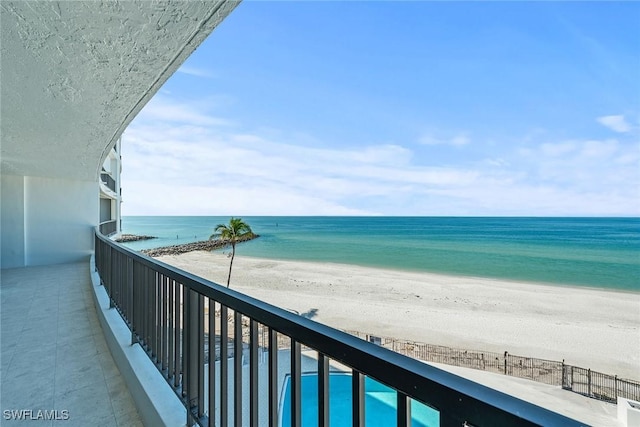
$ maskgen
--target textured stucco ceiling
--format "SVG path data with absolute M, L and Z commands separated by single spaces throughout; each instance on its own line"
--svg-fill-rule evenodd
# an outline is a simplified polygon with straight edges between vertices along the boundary
M 22 1 L 12 2 L 3 0 L 0 4 L 0 73 L 0 104 L 1 174 L 96 180 L 103 159 L 127 125 L 166 80 L 238 3 L 234 1 L 175 1 L 169 2 L 147 1 L 98 1 Z

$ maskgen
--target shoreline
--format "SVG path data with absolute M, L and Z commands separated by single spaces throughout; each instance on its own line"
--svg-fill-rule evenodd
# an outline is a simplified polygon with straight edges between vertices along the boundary
M 265 258 L 257 256 L 240 255 L 244 258 L 259 260 L 265 260 L 283 262 L 299 262 L 312 264 L 362 268 L 400 273 L 423 274 L 455 278 L 466 278 L 472 280 L 493 280 L 499 282 L 512 283 L 516 285 L 528 285 L 573 288 L 577 290 L 588 289 L 609 292 L 616 292 L 635 295 L 640 295 L 640 289 L 630 289 L 614 287 L 606 287 L 575 283 L 533 281 L 525 279 L 517 279 L 504 277 L 488 277 L 449 272 L 437 272 L 428 270 L 410 269 L 341 262 L 309 260 L 303 260 L 284 258 Z M 161 246 L 154 248 L 137 250 L 146 255 L 156 258 L 167 255 L 178 255 L 191 252 L 202 251 L 207 251 L 214 254 L 214 251 L 220 250 L 225 248 L 226 244 L 221 244 L 216 240 L 212 241 L 198 241 L 174 245 Z M 260 237 L 260 235 L 255 235 L 237 243 L 240 243 Z
M 640 379 L 640 294 L 606 289 L 560 286 L 483 278 L 403 271 L 341 264 L 256 258 L 236 255 L 232 274 L 231 288 L 279 307 L 310 315 L 313 320 L 337 328 L 463 349 L 511 353 L 527 357 L 555 360 L 609 374 L 632 379 Z M 218 283 L 226 283 L 229 265 L 229 259 L 221 253 L 192 252 L 179 255 L 161 256 L 159 260 Z
M 640 290 L 625 289 L 610 287 L 603 287 L 572 283 L 558 283 L 515 279 L 511 278 L 490 277 L 471 275 L 467 275 L 460 273 L 438 272 L 427 270 L 407 269 L 359 264 L 346 263 L 326 261 L 302 260 L 283 258 L 265 258 L 254 256 L 241 255 L 243 258 L 255 260 L 264 260 L 282 262 L 303 263 L 342 267 L 348 268 L 351 267 L 375 270 L 380 270 L 386 272 L 433 275 L 454 279 L 459 278 L 473 280 L 487 280 L 508 283 L 518 286 L 522 285 L 527 286 L 531 285 L 536 286 L 543 286 L 555 288 L 566 288 L 580 290 L 591 290 L 609 292 L 616 292 L 634 295 L 640 295 Z

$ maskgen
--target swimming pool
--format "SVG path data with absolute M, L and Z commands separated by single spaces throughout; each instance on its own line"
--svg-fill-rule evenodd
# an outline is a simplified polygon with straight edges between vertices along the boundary
M 387 427 L 396 425 L 396 391 L 368 377 L 365 380 L 365 426 L 370 427 Z M 351 396 L 351 373 L 331 372 L 329 380 L 329 403 L 330 423 L 331 427 L 351 426 L 352 419 Z M 317 426 L 318 415 L 317 411 L 318 401 L 317 394 L 318 378 L 317 373 L 302 374 L 301 384 L 302 427 Z M 415 401 L 411 401 L 411 427 L 436 427 L 440 425 L 438 411 Z M 281 414 L 290 414 L 291 408 L 291 388 L 290 375 L 286 376 L 281 401 Z M 291 427 L 290 417 L 286 416 L 280 420 L 280 427 Z

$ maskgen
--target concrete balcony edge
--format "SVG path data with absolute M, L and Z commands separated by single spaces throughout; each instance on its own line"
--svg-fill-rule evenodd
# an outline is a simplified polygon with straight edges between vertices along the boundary
M 92 254 L 90 261 L 90 270 L 95 306 L 108 348 L 129 389 L 139 414 L 146 426 L 186 427 L 186 409 L 169 385 L 138 343 L 131 345 L 131 332 L 116 309 L 109 309 L 109 298 L 105 289 L 100 283 L 99 275 L 95 270 L 95 260 Z

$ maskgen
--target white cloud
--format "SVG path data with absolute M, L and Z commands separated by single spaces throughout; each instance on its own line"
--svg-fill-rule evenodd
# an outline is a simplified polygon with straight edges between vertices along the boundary
M 398 145 L 372 145 L 358 149 L 349 147 L 327 148 L 304 147 L 273 141 L 262 136 L 247 133 L 237 134 L 189 126 L 178 126 L 167 123 L 153 126 L 132 125 L 124 136 L 123 151 L 126 160 L 123 171 L 123 180 L 145 188 L 131 197 L 137 203 L 124 203 L 125 214 L 173 213 L 166 210 L 184 209 L 192 212 L 235 213 L 247 208 L 255 214 L 329 214 L 334 215 L 386 213 L 357 206 L 357 200 L 365 198 L 384 198 L 389 195 L 406 193 L 409 189 L 421 193 L 430 188 L 464 185 L 474 181 L 478 175 L 472 171 L 438 167 L 420 167 L 412 163 L 412 151 Z M 189 196 L 205 201 L 197 207 L 186 200 Z M 158 182 L 155 194 L 145 182 Z M 171 200 L 171 206 L 156 202 L 158 198 Z M 162 187 L 164 196 L 160 197 L 158 192 Z M 233 187 L 233 192 L 223 191 Z
M 419 138 L 418 142 L 423 145 L 448 145 L 452 146 L 459 147 L 469 144 L 471 141 L 467 135 L 463 134 L 459 134 L 452 137 L 447 138 L 443 138 L 435 137 L 432 135 L 425 135 Z
M 488 158 L 483 161 L 486 165 L 494 167 L 503 167 L 508 166 L 511 164 L 509 162 L 502 158 Z
M 399 144 L 374 144 L 358 148 L 345 143 L 296 145 L 296 136 L 279 130 L 265 132 L 246 129 L 215 116 L 205 107 L 176 104 L 165 98 L 159 100 L 151 111 L 145 111 L 127 130 L 123 139 L 123 176 L 124 198 L 123 211 L 125 215 L 429 215 L 640 215 L 637 199 L 640 182 L 640 153 L 637 146 L 618 139 L 554 141 L 546 134 L 544 143 L 537 144 L 533 139 L 521 145 L 505 144 L 493 156 L 473 162 L 456 155 L 447 167 L 427 165 L 411 150 Z M 170 112 L 175 113 L 173 120 L 161 120 Z
M 548 156 L 554 157 L 563 156 L 573 152 L 577 149 L 577 143 L 570 141 L 572 142 L 552 143 L 542 143 L 540 150 L 543 155 Z
M 625 133 L 631 131 L 632 127 L 625 119 L 624 115 L 612 115 L 599 117 L 596 119 L 599 123 L 616 132 L 621 133 Z
M 210 70 L 202 69 L 195 67 L 183 65 L 177 70 L 177 72 L 194 76 L 198 77 L 209 78 L 213 78 L 216 76 Z
M 232 121 L 211 115 L 208 111 L 211 107 L 204 102 L 193 103 L 183 103 L 171 101 L 165 96 L 155 96 L 145 107 L 136 120 L 144 122 L 164 122 L 185 123 L 197 126 L 227 126 L 232 124 Z

